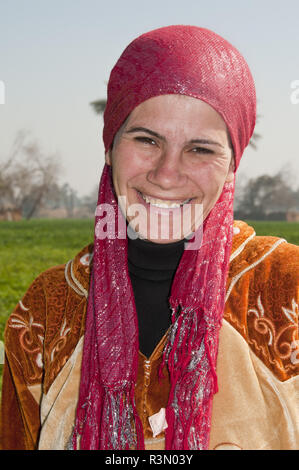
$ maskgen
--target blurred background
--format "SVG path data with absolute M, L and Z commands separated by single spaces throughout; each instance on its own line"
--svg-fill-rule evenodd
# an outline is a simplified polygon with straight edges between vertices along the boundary
M 5 220 L 24 218 L 93 218 L 97 195 L 97 188 L 104 161 L 104 148 L 102 142 L 103 121 L 101 111 L 106 98 L 106 87 L 110 71 L 123 50 L 136 36 L 155 28 L 172 24 L 193 24 L 211 29 L 223 36 L 238 48 L 248 61 L 256 83 L 258 103 L 258 120 L 254 137 L 242 160 L 237 179 L 236 211 L 238 216 L 252 219 L 299 220 L 298 184 L 299 166 L 299 5 L 297 0 L 281 2 L 251 0 L 246 2 L 213 0 L 208 1 L 154 0 L 143 2 L 134 0 L 107 2 L 100 0 L 0 0 L 0 104 L 0 180 L 0 219 Z

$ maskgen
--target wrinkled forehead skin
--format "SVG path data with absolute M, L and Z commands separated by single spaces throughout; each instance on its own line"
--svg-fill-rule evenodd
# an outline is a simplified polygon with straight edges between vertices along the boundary
M 236 48 L 217 34 L 207 29 L 194 26 L 177 25 L 160 28 L 142 35 L 130 43 L 124 51 L 111 72 L 108 87 L 107 103 L 104 115 L 103 138 L 106 152 L 112 146 L 114 136 L 125 120 L 134 108 L 151 97 L 168 94 L 181 94 L 203 100 L 213 107 L 223 118 L 228 128 L 235 156 L 235 168 L 238 167 L 241 157 L 253 133 L 256 119 L 256 96 L 254 82 L 246 61 Z

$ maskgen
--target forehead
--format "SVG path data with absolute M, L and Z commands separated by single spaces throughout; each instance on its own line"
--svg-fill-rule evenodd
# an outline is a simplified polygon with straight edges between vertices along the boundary
M 189 138 L 196 138 L 201 137 L 205 134 L 213 135 L 218 134 L 228 136 L 227 127 L 223 119 L 217 111 L 207 103 L 199 99 L 183 95 L 161 95 L 149 99 L 143 102 L 132 111 L 121 128 L 121 133 L 135 127 L 145 127 L 163 134 L 170 137 L 177 134 Z

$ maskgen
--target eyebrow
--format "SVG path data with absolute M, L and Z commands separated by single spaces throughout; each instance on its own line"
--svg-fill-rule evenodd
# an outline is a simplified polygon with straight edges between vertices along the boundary
M 133 127 L 126 131 L 126 133 L 144 132 L 150 134 L 150 135 L 159 139 L 166 142 L 166 138 L 158 133 L 147 128 L 141 127 Z M 199 144 L 216 145 L 222 147 L 220 148 L 224 148 L 225 147 L 221 144 L 215 141 L 208 139 L 193 139 L 188 143 L 195 144 Z
M 160 139 L 161 140 L 166 141 L 166 138 L 162 136 L 156 132 L 146 128 L 142 127 L 135 127 L 131 128 L 125 133 L 143 132 L 147 133 L 155 137 Z
M 223 148 L 225 147 L 221 144 L 215 141 L 208 139 L 194 139 L 189 142 L 192 143 L 197 144 L 195 143 L 203 144 L 207 144 L 221 146 L 219 147 Z

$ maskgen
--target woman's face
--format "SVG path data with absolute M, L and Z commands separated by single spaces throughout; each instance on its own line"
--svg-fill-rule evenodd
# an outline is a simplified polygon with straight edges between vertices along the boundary
M 106 153 L 106 163 L 112 166 L 113 183 L 116 195 L 125 197 L 126 217 L 128 221 L 142 237 L 157 243 L 167 243 L 179 240 L 196 230 L 212 209 L 220 195 L 225 182 L 233 179 L 233 159 L 226 124 L 220 115 L 208 104 L 200 100 L 182 95 L 162 95 L 145 101 L 134 109 L 116 135 L 112 149 Z M 189 228 L 180 231 L 176 229 L 183 226 L 182 220 L 189 220 Z M 195 208 L 202 209 L 202 220 L 198 216 L 199 212 Z M 186 211 L 186 206 L 192 209 L 191 213 Z

